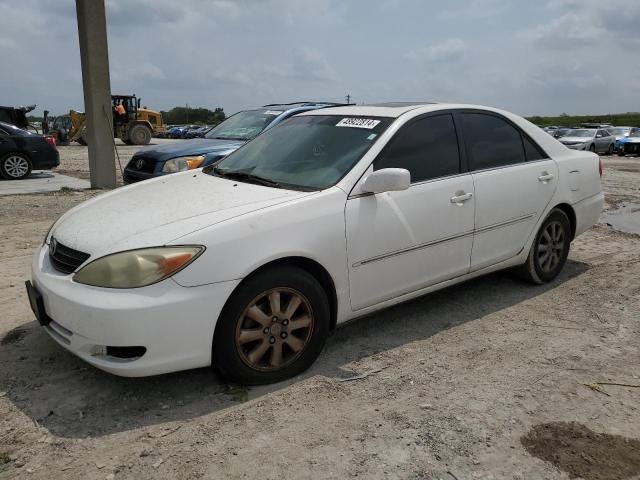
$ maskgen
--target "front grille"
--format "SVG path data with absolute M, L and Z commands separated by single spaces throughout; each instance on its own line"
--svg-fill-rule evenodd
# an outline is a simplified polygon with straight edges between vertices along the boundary
M 49 257 L 54 268 L 62 273 L 69 274 L 73 272 L 91 256 L 86 253 L 70 248 L 56 241 L 56 238 L 51 237 L 49 248 Z
M 149 173 L 153 173 L 157 164 L 155 159 L 139 156 L 133 156 L 126 168 L 131 170 Z

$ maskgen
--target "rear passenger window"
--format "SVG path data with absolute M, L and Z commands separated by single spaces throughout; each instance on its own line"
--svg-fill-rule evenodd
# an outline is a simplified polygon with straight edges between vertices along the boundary
M 462 113 L 464 132 L 469 151 L 472 170 L 477 170 L 500 167 L 525 162 L 525 155 L 520 132 L 506 121 L 496 116 L 478 113 Z
M 538 160 L 547 159 L 548 157 L 535 143 L 526 136 L 522 134 L 522 138 L 525 150 L 526 158 L 527 161 L 533 161 Z
M 401 128 L 394 137 L 391 142 L 374 162 L 374 170 L 386 168 L 404 168 L 410 172 L 412 183 L 460 173 L 460 161 L 457 137 L 452 115 L 445 114 L 436 116 L 430 116 L 413 121 Z

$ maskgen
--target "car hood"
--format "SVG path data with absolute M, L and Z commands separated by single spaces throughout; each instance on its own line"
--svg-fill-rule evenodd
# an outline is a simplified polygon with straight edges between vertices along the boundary
M 626 138 L 622 140 L 625 143 L 640 143 L 640 137 L 624 137 Z
M 94 258 L 111 253 L 130 249 L 165 245 L 197 230 L 281 203 L 314 194 L 314 192 L 303 192 L 274 188 L 224 179 L 206 174 L 196 170 L 159 178 L 120 188 L 85 202 L 66 213 L 56 222 L 51 233 L 59 242 L 71 248 L 88 253 Z
M 145 147 L 137 152 L 133 157 L 143 156 L 147 158 L 153 158 L 160 161 L 165 161 L 171 158 L 190 155 L 200 155 L 234 150 L 245 143 L 244 141 L 200 138 L 202 139 L 195 139 Z
M 593 139 L 591 138 L 593 137 L 569 137 L 565 136 L 558 139 L 561 142 L 576 142 L 585 143 Z

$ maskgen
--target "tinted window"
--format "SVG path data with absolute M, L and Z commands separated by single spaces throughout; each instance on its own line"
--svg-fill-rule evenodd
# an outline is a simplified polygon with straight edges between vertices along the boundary
M 525 156 L 520 132 L 506 121 L 493 115 L 470 113 L 463 113 L 464 133 L 471 158 L 471 165 L 474 170 L 499 167 L 524 162 Z
M 401 128 L 392 140 L 390 144 L 374 162 L 374 169 L 378 170 L 384 168 L 404 168 L 410 171 L 412 182 L 418 182 L 430 179 L 460 173 L 460 164 L 457 137 L 452 116 L 447 114 L 418 119 Z
M 544 159 L 548 158 L 548 156 L 531 140 L 526 136 L 522 134 L 522 139 L 524 144 L 525 152 L 527 161 L 532 161 Z

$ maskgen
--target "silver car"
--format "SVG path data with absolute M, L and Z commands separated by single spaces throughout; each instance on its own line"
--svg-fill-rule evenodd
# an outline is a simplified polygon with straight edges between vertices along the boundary
M 581 129 L 572 129 L 564 136 L 558 139 L 562 143 L 569 148 L 576 150 L 587 150 L 599 153 L 605 153 L 609 155 L 613 154 L 615 142 L 615 137 L 607 129 Z

